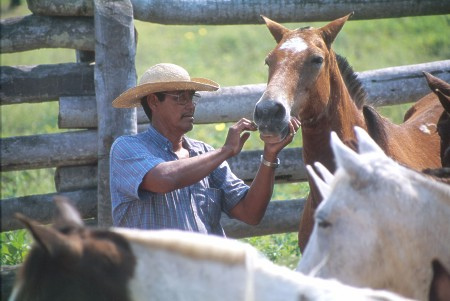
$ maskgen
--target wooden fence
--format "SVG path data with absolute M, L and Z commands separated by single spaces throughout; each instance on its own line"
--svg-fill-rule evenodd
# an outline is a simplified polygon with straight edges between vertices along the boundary
M 0 100 L 2 105 L 59 101 L 59 128 L 77 130 L 64 133 L 1 138 L 1 171 L 6 171 L 56 167 L 55 182 L 57 192 L 50 194 L 1 199 L 2 232 L 23 227 L 13 217 L 14 212 L 21 212 L 43 223 L 50 223 L 53 204 L 51 200 L 54 194 L 64 194 L 72 199 L 84 218 L 97 220 L 99 226 L 111 225 L 109 186 L 109 149 L 114 139 L 122 134 L 133 133 L 146 126 L 147 119 L 141 109 L 117 110 L 112 108 L 111 101 L 123 91 L 136 84 L 134 19 L 165 24 L 260 24 L 259 14 L 265 14 L 280 22 L 296 22 L 332 20 L 353 11 L 357 12 L 353 19 L 369 19 L 450 13 L 450 1 L 371 1 L 357 4 L 339 1 L 300 4 L 290 1 L 260 1 L 247 3 L 239 1 L 216 1 L 214 6 L 207 1 L 161 1 L 53 0 L 27 0 L 33 15 L 1 20 L 1 53 L 7 53 L 43 48 L 71 48 L 78 51 L 78 63 L 30 66 L 2 66 Z M 359 76 L 368 94 L 370 103 L 376 106 L 388 105 L 414 101 L 430 92 L 421 73 L 426 71 L 450 82 L 450 60 L 422 64 L 361 72 Z M 214 93 L 203 92 L 202 101 L 197 107 L 195 119 L 198 124 L 236 121 L 242 117 L 251 118 L 253 107 L 265 88 L 265 84 L 225 87 Z M 304 200 L 299 199 L 282 202 L 271 202 L 261 226 L 251 227 L 224 217 L 224 227 L 230 237 L 243 237 L 296 231 Z M 306 181 L 306 173 L 301 157 L 301 148 L 287 148 L 280 153 L 281 166 L 276 172 L 277 183 Z M 262 151 L 245 151 L 228 161 L 237 175 L 248 182 L 252 180 L 259 165 L 259 156 Z

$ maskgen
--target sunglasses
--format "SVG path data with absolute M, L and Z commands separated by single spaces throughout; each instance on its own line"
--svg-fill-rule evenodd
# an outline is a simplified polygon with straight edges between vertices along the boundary
M 200 96 L 201 95 L 197 93 L 192 91 L 186 91 L 176 94 L 161 92 L 163 94 L 172 97 L 173 100 L 179 105 L 185 105 L 191 102 L 195 106 L 196 106 L 199 100 Z

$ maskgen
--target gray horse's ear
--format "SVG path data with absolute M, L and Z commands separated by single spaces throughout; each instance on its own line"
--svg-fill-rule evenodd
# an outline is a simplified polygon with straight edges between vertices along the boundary
M 337 35 L 340 31 L 345 23 L 354 13 L 353 12 L 341 18 L 337 19 L 322 27 L 320 29 L 322 36 L 326 44 L 328 49 L 330 49 L 331 45 L 334 41 Z
M 335 132 L 331 132 L 331 144 L 335 158 L 336 162 L 337 168 L 341 168 L 345 170 L 349 176 L 358 181 L 366 179 L 368 176 L 368 172 L 367 168 L 361 161 L 361 156 L 348 147 L 343 143 Z
M 317 162 L 313 163 L 317 171 L 318 170 L 325 182 L 329 185 L 330 185 L 334 178 L 334 175 L 321 163 L 317 161 Z
M 289 29 L 278 23 L 262 15 L 261 16 L 269 30 L 276 41 L 278 43 L 282 40 L 283 36 L 285 33 L 290 31 Z
M 358 142 L 359 155 L 360 154 L 374 152 L 385 155 L 384 151 L 379 147 L 379 146 L 369 135 L 365 130 L 359 127 L 355 126 L 354 129 Z
M 330 196 L 331 189 L 329 185 L 321 179 L 319 175 L 317 175 L 313 168 L 309 165 L 306 166 L 309 175 L 313 178 L 314 182 L 316 185 L 320 193 L 323 198 L 324 199 L 328 198 L 329 194 Z

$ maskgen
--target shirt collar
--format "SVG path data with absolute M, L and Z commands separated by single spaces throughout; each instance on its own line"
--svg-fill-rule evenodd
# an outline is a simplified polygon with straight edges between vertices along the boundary
M 150 125 L 147 131 L 148 134 L 153 141 L 154 142 L 159 145 L 167 145 L 170 150 L 172 150 L 173 146 L 170 140 L 168 139 L 163 135 L 155 128 L 150 124 Z M 192 144 L 189 138 L 185 135 L 183 135 L 182 140 L 183 146 L 187 148 L 190 152 L 192 148 Z

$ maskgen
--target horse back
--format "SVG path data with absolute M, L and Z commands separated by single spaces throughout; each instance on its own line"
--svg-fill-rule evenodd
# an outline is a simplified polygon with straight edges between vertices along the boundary
M 363 112 L 369 134 L 385 152 L 389 156 L 395 160 L 412 168 L 418 170 L 422 170 L 426 168 L 437 168 L 442 167 L 440 156 L 440 138 L 437 129 L 437 124 L 440 117 L 442 115 L 443 109 L 435 95 L 432 93 L 427 95 L 414 104 L 406 113 L 402 124 L 397 125 L 377 113 L 376 110 L 368 106 L 364 106 Z

